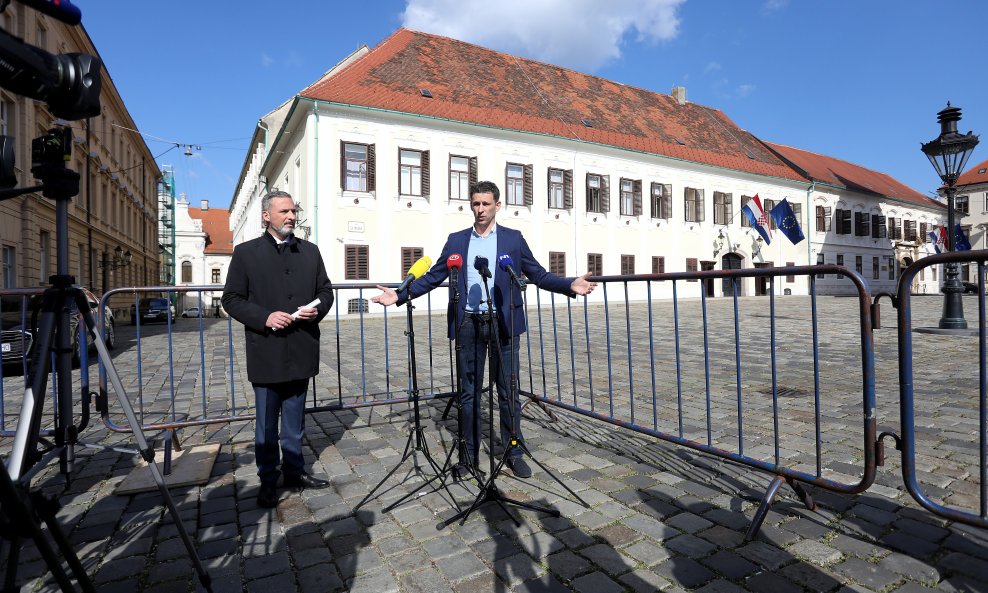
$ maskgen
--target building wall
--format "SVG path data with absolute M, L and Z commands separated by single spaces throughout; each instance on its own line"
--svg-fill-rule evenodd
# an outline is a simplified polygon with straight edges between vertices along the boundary
M 273 156 L 265 162 L 266 148 L 258 143 L 232 209 L 231 228 L 251 228 L 259 218 L 261 190 L 277 188 L 290 190 L 302 207 L 303 217 L 312 228 L 309 238 L 319 245 L 334 283 L 400 281 L 402 272 L 401 247 L 417 247 L 437 258 L 449 233 L 472 225 L 472 217 L 467 200 L 450 199 L 449 155 L 477 157 L 478 179 L 495 181 L 503 193 L 498 223 L 523 231 L 536 258 L 548 269 L 550 252 L 565 252 L 566 275 L 575 276 L 588 271 L 588 254 L 602 254 L 604 275 L 620 275 L 622 256 L 634 256 L 635 274 L 652 273 L 652 257 L 664 257 L 664 272 L 687 272 L 687 258 L 697 259 L 698 268 L 722 269 L 728 252 L 741 258 L 743 269 L 770 263 L 777 266 L 814 264 L 822 252 L 825 263 L 834 263 L 839 253 L 848 269 L 855 270 L 856 256 L 862 256 L 862 273 L 872 292 L 894 290 L 898 269 L 907 254 L 913 260 L 928 253 L 928 246 L 815 231 L 814 208 L 819 204 L 932 223 L 937 216 L 934 210 L 831 187 L 798 183 L 562 139 L 407 116 L 322 105 L 317 110 L 304 100 L 297 106 L 282 134 L 268 133 L 268 139 L 278 143 Z M 759 243 L 755 230 L 742 226 L 741 195 L 779 202 L 784 198 L 801 207 L 801 227 L 808 240 L 794 246 L 779 230 L 770 246 Z M 370 193 L 342 190 L 341 142 L 374 144 L 376 156 L 376 189 Z M 402 195 L 399 190 L 399 149 L 430 151 L 430 196 Z M 509 206 L 505 194 L 505 164 L 516 163 L 532 166 L 533 205 Z M 573 209 L 548 207 L 548 169 L 573 170 Z M 586 212 L 586 174 L 608 175 L 610 179 L 610 212 Z M 369 279 L 357 281 L 345 278 L 345 253 L 348 245 L 367 245 L 369 253 Z M 642 213 L 636 217 L 619 212 L 620 178 L 642 180 Z M 652 218 L 648 197 L 652 181 L 672 185 L 672 215 L 669 219 Z M 686 222 L 684 192 L 686 187 L 704 190 L 704 221 Z M 713 223 L 714 191 L 732 194 L 732 219 L 725 225 Z M 817 291 L 824 294 L 851 293 L 854 285 L 833 275 L 817 279 Z M 809 283 L 805 277 L 782 278 L 774 284 L 777 294 L 807 294 Z M 699 297 L 703 283 L 679 284 L 679 296 Z M 653 298 L 672 297 L 672 282 L 662 282 L 652 286 Z M 913 290 L 935 292 L 937 282 L 928 275 Z M 741 295 L 754 295 L 759 291 L 754 278 L 743 281 Z M 636 285 L 629 296 L 637 300 L 647 297 L 645 285 Z M 237 243 L 260 232 L 260 226 L 234 239 Z M 879 257 L 879 278 L 873 278 L 872 257 Z M 355 294 L 341 295 L 341 314 Z M 434 294 L 434 306 L 443 306 L 446 294 Z M 723 295 L 721 282 L 713 282 L 713 296 Z
M 80 191 L 68 205 L 67 270 L 76 280 L 98 294 L 113 288 L 144 283 L 158 276 L 158 257 L 155 224 L 157 208 L 154 187 L 159 171 L 104 66 L 102 74 L 101 115 L 88 120 L 72 121 L 73 149 L 67 168 L 80 173 Z M 0 245 L 14 251 L 13 268 L 9 276 L 16 287 L 46 286 L 49 276 L 57 271 L 56 253 L 55 202 L 37 193 L 0 202 Z M 5 30 L 51 53 L 81 52 L 95 54 L 96 50 L 82 26 L 70 27 L 17 3 L 11 3 L 0 17 Z M 42 103 L 0 90 L 4 120 L 2 133 L 14 136 L 18 187 L 37 184 L 31 173 L 31 140 L 54 126 L 55 120 Z M 119 267 L 110 266 L 116 247 L 132 254 L 131 264 Z M 120 294 L 109 305 L 124 319 L 129 309 L 129 300 Z
M 189 203 L 183 194 L 176 202 L 175 215 L 175 245 L 177 266 L 175 286 L 199 286 L 225 283 L 231 255 L 206 253 L 206 244 L 207 234 L 203 230 L 203 221 L 189 215 Z M 201 305 L 207 315 L 212 315 L 222 296 L 222 290 L 214 291 L 189 292 L 179 296 L 176 305 L 176 313 L 180 314 L 186 308 Z M 186 263 L 191 265 L 191 276 L 186 276 L 184 272 L 187 268 Z M 214 282 L 213 270 L 219 271 L 219 280 Z

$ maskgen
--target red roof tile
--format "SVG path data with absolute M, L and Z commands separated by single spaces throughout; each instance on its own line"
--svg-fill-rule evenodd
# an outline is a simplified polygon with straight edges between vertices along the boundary
M 787 146 L 765 142 L 768 146 L 793 165 L 798 168 L 812 180 L 859 192 L 876 194 L 925 206 L 936 206 L 945 209 L 944 205 L 905 185 L 886 174 L 882 173 L 839 159 Z
M 693 103 L 679 104 L 673 97 L 629 86 L 541 62 L 520 58 L 444 37 L 400 29 L 382 43 L 332 76 L 322 79 L 302 91 L 299 96 L 317 100 L 368 107 L 506 129 L 562 137 L 675 158 L 750 173 L 800 181 L 806 181 L 746 131 L 742 130 L 720 111 Z M 420 89 L 429 90 L 433 98 L 422 97 Z M 585 118 L 592 127 L 582 124 Z
M 203 231 L 207 234 L 205 252 L 207 254 L 232 254 L 234 249 L 232 232 L 229 228 L 229 211 L 219 208 L 211 208 L 204 210 L 190 206 L 188 210 L 190 217 L 194 219 L 201 219 L 203 223 Z
M 988 160 L 986 160 L 981 162 L 962 174 L 958 179 L 956 186 L 958 187 L 966 185 L 971 185 L 984 183 L 988 183 Z

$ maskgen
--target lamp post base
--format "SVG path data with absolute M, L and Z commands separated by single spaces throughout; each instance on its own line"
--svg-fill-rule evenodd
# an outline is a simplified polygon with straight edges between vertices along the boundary
M 939 325 L 940 329 L 967 329 L 967 323 L 964 318 L 962 297 L 964 288 L 958 278 L 958 268 L 957 263 L 947 263 L 945 267 L 945 280 L 942 290 L 944 297 L 943 310 Z

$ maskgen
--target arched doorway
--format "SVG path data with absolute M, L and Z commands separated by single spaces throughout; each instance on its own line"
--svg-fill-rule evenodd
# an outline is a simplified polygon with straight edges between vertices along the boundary
M 735 253 L 726 253 L 721 260 L 721 269 L 726 270 L 742 269 L 743 257 Z M 736 279 L 732 278 L 724 278 L 722 281 L 722 291 L 725 296 L 732 296 L 734 292 L 732 285 Z M 738 295 L 743 295 L 743 281 L 738 286 Z

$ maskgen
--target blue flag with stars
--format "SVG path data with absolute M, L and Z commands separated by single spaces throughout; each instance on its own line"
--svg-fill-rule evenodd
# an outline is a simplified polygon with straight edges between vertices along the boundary
M 771 209 L 770 215 L 780 230 L 793 244 L 797 244 L 805 238 L 798 221 L 787 199 L 784 199 Z

